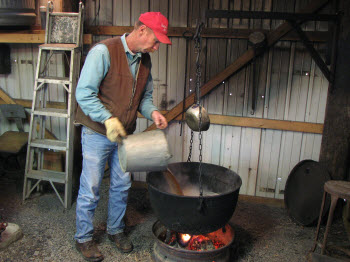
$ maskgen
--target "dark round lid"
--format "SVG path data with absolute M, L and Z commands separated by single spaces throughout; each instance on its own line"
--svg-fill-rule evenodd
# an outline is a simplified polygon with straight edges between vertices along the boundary
M 318 220 L 323 196 L 325 182 L 331 179 L 330 175 L 325 167 L 318 162 L 311 160 L 304 160 L 300 162 L 292 169 L 286 182 L 285 188 L 284 201 L 289 215 L 296 223 L 306 226 L 312 225 Z M 329 207 L 329 200 L 327 200 L 324 208 L 323 215 L 326 213 Z

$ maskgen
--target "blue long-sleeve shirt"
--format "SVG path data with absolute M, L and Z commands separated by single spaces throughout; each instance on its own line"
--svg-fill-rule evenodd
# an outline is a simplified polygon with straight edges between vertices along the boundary
M 76 99 L 84 113 L 96 122 L 104 123 L 105 120 L 109 119 L 112 115 L 101 102 L 98 95 L 100 84 L 106 75 L 110 67 L 110 55 L 107 46 L 103 44 L 98 44 L 90 50 L 87 56 L 83 67 L 80 76 L 76 90 Z M 139 109 L 140 113 L 148 119 L 152 120 L 151 115 L 154 110 L 158 110 L 153 103 L 153 80 L 150 72 L 141 103 L 140 101 Z M 126 54 L 130 70 L 134 78 L 141 58 L 141 53 L 133 54 L 128 47 L 125 39 L 126 35 L 125 33 L 121 38 Z

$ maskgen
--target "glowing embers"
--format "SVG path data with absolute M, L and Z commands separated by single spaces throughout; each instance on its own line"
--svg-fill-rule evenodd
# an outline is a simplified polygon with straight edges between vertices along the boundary
M 175 231 L 171 231 L 167 230 L 166 237 L 160 235 L 160 240 L 167 244 L 176 248 L 183 248 L 188 250 L 201 251 L 207 251 L 217 249 L 226 245 L 218 238 L 217 233 L 221 233 L 216 231 L 214 235 L 213 233 L 202 235 L 192 235 L 188 234 L 176 233 Z M 223 229 L 217 230 L 219 231 Z
M 232 228 L 227 224 L 225 227 L 214 232 L 206 234 L 200 235 L 194 235 L 178 233 L 177 232 L 166 229 L 160 234 L 158 235 L 158 239 L 166 244 L 176 248 L 183 248 L 188 250 L 201 251 L 205 251 L 214 250 L 223 247 L 229 243 L 233 238 L 233 233 Z
M 195 262 L 199 261 L 204 262 L 210 262 L 214 261 L 219 262 L 226 262 L 230 261 L 230 247 L 234 240 L 234 232 L 231 226 L 228 224 L 223 228 L 211 233 L 199 235 L 182 234 L 168 229 L 157 220 L 152 229 L 156 240 L 154 245 L 153 260 L 157 262 Z

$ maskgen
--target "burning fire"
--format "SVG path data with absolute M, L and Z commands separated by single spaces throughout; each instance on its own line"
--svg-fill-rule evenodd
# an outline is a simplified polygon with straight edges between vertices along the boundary
M 184 234 L 178 233 L 178 242 L 182 247 L 186 247 L 191 239 L 193 237 L 189 234 Z
M 178 233 L 177 233 L 173 231 L 172 230 L 170 239 L 168 241 L 164 241 L 168 244 L 173 246 L 177 244 L 181 247 L 186 249 L 188 250 L 201 251 L 205 251 L 217 249 L 222 247 L 226 245 L 216 237 L 211 234 L 201 235 L 194 235 Z
M 181 240 L 185 242 L 188 242 L 191 238 L 192 236 L 189 234 L 180 234 L 181 236 Z

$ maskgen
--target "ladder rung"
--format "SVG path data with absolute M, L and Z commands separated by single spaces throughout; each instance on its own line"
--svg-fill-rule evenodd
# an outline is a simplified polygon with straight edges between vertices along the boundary
M 46 181 L 50 181 L 54 182 L 61 183 L 65 184 L 66 179 L 65 178 L 65 172 L 61 172 L 48 170 L 31 170 L 25 175 L 29 178 L 36 179 L 40 179 Z
M 47 77 L 42 77 L 38 78 L 38 82 L 50 83 L 55 84 L 70 84 L 69 78 L 67 77 L 63 77 L 49 76 L 45 76 Z
M 64 16 L 62 17 L 67 16 L 74 17 L 78 17 L 79 13 L 67 12 L 53 12 L 51 13 L 50 14 L 50 15 L 57 16 Z
M 66 51 L 70 51 L 74 49 L 79 47 L 79 46 L 75 44 L 70 44 L 54 43 L 51 43 L 47 44 L 43 44 L 39 46 L 40 49 L 45 50 L 53 50 Z
M 45 108 L 43 109 L 35 109 L 34 112 L 35 115 L 51 116 L 56 117 L 61 117 L 68 118 L 68 114 L 67 109 L 49 108 Z
M 43 148 L 57 150 L 66 151 L 66 146 L 67 142 L 65 141 L 60 140 L 44 139 L 34 139 L 29 143 L 31 147 Z

